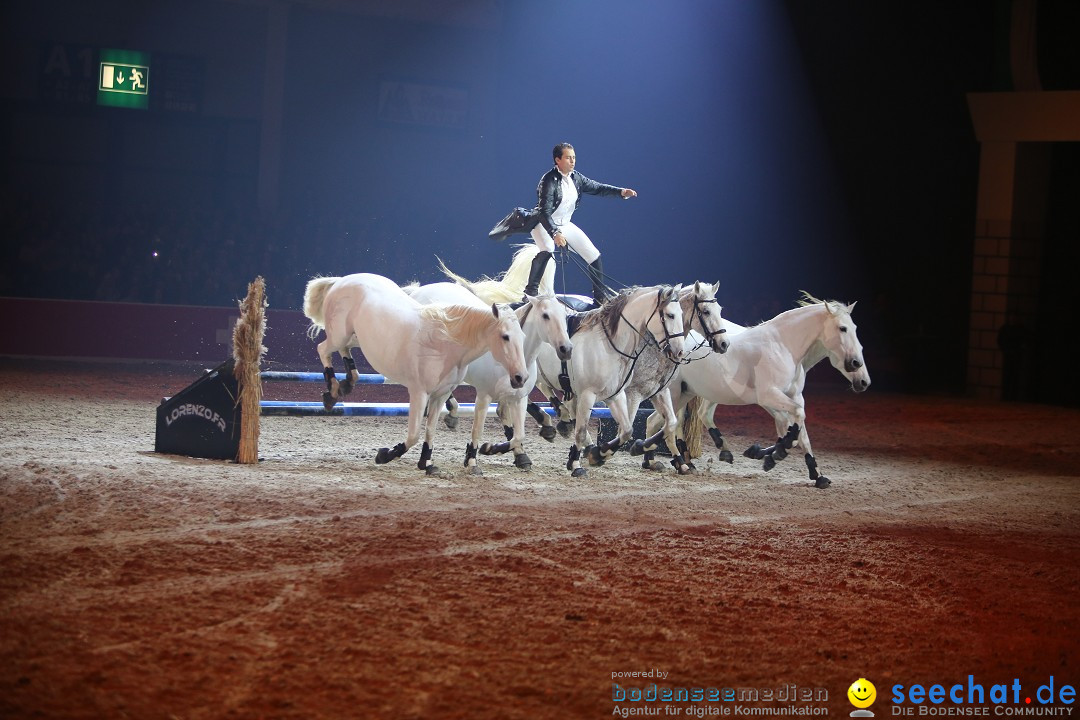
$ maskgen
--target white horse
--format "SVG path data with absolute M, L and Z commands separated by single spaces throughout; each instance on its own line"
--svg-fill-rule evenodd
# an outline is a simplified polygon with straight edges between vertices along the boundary
M 329 407 L 350 390 L 358 375 L 349 351 L 358 346 L 371 366 L 389 381 L 405 386 L 409 394 L 408 434 L 405 442 L 391 449 L 380 448 L 375 463 L 383 464 L 400 457 L 419 440 L 421 417 L 427 416 L 426 432 L 418 467 L 432 475 L 438 470 L 431 462 L 434 432 L 443 402 L 462 381 L 468 364 L 488 351 L 507 373 L 512 387 L 523 387 L 527 374 L 523 348 L 525 337 L 516 314 L 497 305 L 481 308 L 470 305 L 422 306 L 387 277 L 362 272 L 341 278 L 315 278 L 307 284 L 304 301 L 304 314 L 313 322 L 308 334 L 314 339 L 319 329 L 325 329 L 326 339 L 317 346 L 327 383 L 324 404 Z M 340 353 L 346 365 L 346 382 L 339 384 L 334 376 L 332 353 Z
M 691 286 L 681 287 L 678 297 L 687 329 L 696 328 L 700 334 L 695 335 L 695 350 L 707 343 L 714 353 L 724 353 L 728 343 L 723 336 L 726 331 L 721 315 L 721 308 L 715 297 L 719 285 L 696 282 Z M 440 267 L 448 277 L 471 291 L 485 302 L 510 302 L 521 298 L 530 272 L 532 261 L 539 250 L 535 244 L 519 245 L 508 269 L 498 277 L 471 281 L 457 275 L 440 262 Z M 555 391 L 562 387 L 556 380 L 562 371 L 549 349 L 541 348 L 541 375 L 536 385 L 549 400 L 558 414 L 558 430 L 567 438 L 573 426 L 573 415 L 571 409 L 560 401 Z M 528 403 L 526 410 L 540 425 L 540 435 L 546 439 L 553 438 L 552 420 L 533 403 Z M 578 295 L 557 295 L 561 300 L 573 309 L 583 312 L 591 306 L 591 300 Z M 554 288 L 555 263 L 549 263 L 539 286 L 541 294 L 552 293 Z M 679 469 L 681 459 L 677 454 L 671 462 Z M 640 454 L 643 446 L 639 443 L 634 446 L 633 454 Z M 651 457 L 643 463 L 643 467 L 652 467 Z M 685 471 L 689 465 L 681 465 Z M 571 324 L 576 328 L 576 321 Z
M 832 483 L 819 473 L 806 429 L 803 391 L 807 372 L 825 357 L 847 379 L 855 392 L 863 392 L 870 386 L 870 378 L 851 313 L 855 305 L 817 299 L 805 293 L 800 305 L 754 327 L 744 327 L 726 320 L 729 349 L 723 357 L 697 351 L 698 360 L 681 366 L 669 385 L 674 405 L 680 413 L 692 398 L 701 398 L 696 415 L 706 425 L 723 461 L 732 462 L 733 458 L 713 420 L 716 404 L 735 405 L 757 404 L 769 412 L 775 421 L 778 439 L 774 446 L 762 448 L 755 444 L 743 454 L 764 461 L 764 470 L 771 470 L 796 442 L 804 451 L 810 479 L 821 489 Z M 659 423 L 660 419 L 655 412 L 649 419 L 649 427 Z
M 633 418 L 642 399 L 653 396 L 654 403 L 672 422 L 665 424 L 663 436 L 674 444 L 675 415 L 666 386 L 672 370 L 684 351 L 684 334 L 682 310 L 678 301 L 679 286 L 655 286 L 623 290 L 600 308 L 582 314 L 580 326 L 574 336 L 575 350 L 567 366 L 568 385 L 572 388 L 573 415 L 577 420 L 574 444 L 570 450 L 567 467 L 575 478 L 588 474 L 580 461 L 584 452 L 591 465 L 601 464 L 632 437 Z M 620 431 L 612 440 L 594 447 L 588 443 L 588 424 L 594 405 L 598 399 L 606 403 Z M 542 351 L 539 358 L 542 374 L 559 374 L 560 366 L 544 367 L 547 354 Z
M 513 387 L 506 372 L 488 352 L 469 364 L 463 381 L 477 389 L 471 441 L 466 449 L 465 466 L 474 474 L 482 474 L 477 458 L 477 451 L 486 456 L 514 450 L 514 465 L 525 470 L 533 465 L 523 447 L 524 421 L 529 394 L 537 379 L 536 358 L 544 343 L 562 360 L 571 358 L 573 346 L 567 331 L 566 308 L 551 295 L 531 298 L 515 311 L 525 334 L 524 351 L 526 374 L 524 384 Z M 462 286 L 448 281 L 420 286 L 416 285 L 404 287 L 405 292 L 420 303 L 455 304 L 470 305 L 486 308 L 487 304 Z M 512 427 L 513 433 L 507 443 L 480 443 L 489 405 L 493 398 L 499 405 L 500 417 L 504 425 Z M 457 409 L 457 401 L 451 396 L 446 402 L 452 417 Z

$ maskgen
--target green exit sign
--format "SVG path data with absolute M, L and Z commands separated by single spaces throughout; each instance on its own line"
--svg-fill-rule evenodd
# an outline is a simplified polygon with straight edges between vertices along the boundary
M 99 61 L 98 90 L 97 103 L 101 105 L 146 109 L 148 105 L 150 74 L 150 54 L 135 51 L 103 49 L 100 53 Z

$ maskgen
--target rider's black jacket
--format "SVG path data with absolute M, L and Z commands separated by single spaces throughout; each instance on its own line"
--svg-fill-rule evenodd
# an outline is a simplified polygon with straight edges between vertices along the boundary
M 538 203 L 535 210 L 538 223 L 543 225 L 550 235 L 554 236 L 558 230 L 551 220 L 551 215 L 559 206 L 562 200 L 561 175 L 557 167 L 553 168 L 543 175 L 537 187 Z M 570 173 L 570 177 L 578 192 L 578 197 L 575 210 L 580 203 L 581 195 L 586 194 L 608 196 L 621 194 L 622 188 L 594 181 L 584 176 L 575 170 Z

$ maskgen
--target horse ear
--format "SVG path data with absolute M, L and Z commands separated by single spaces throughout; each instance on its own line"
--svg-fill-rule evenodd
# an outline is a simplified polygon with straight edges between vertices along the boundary
M 848 305 L 846 309 L 848 314 L 852 314 L 851 313 L 854 309 L 858 301 L 854 301 Z
M 718 280 L 716 283 L 712 285 L 712 292 L 714 296 L 715 296 L 718 291 L 720 283 Z
M 826 301 L 823 304 L 829 315 L 836 315 L 836 312 L 831 302 Z
M 498 307 L 496 303 L 492 303 L 492 307 L 491 305 L 493 315 L 497 320 L 499 317 L 499 311 Z

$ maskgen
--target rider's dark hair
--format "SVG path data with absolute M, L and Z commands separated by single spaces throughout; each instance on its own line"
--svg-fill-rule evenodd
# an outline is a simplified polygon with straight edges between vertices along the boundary
M 553 151 L 553 160 L 557 160 L 563 156 L 565 150 L 573 150 L 573 146 L 569 143 L 563 142 L 554 146 Z

